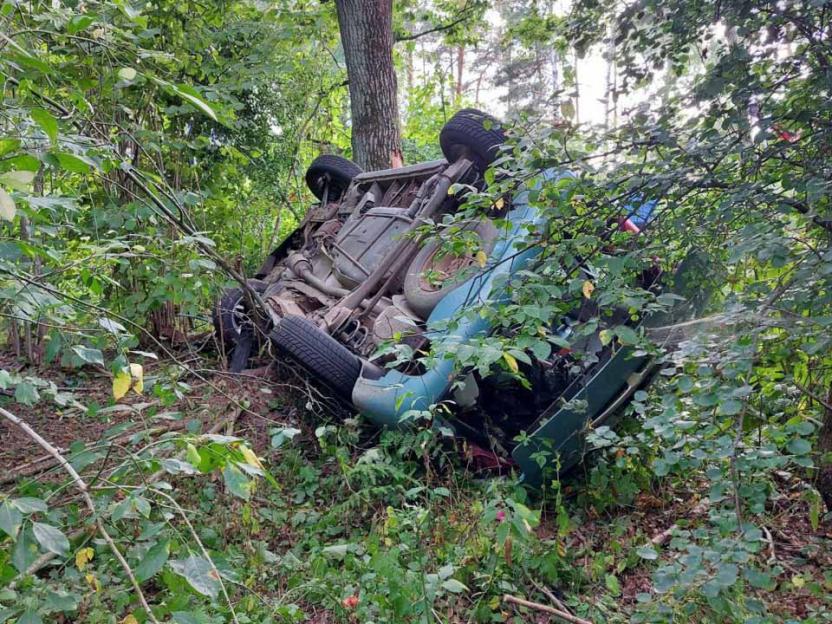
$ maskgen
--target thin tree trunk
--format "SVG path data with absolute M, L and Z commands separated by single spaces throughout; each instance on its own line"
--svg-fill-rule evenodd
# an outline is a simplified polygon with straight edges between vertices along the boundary
M 23 348 L 27 360 L 27 364 L 33 364 L 33 350 L 31 325 L 28 320 L 23 320 L 22 325 L 23 331 L 22 335 L 23 341 Z M 31 237 L 29 221 L 26 216 L 21 216 L 20 221 L 20 239 L 24 241 L 29 241 Z
M 561 93 L 562 89 L 560 73 L 560 67 L 561 59 L 557 50 L 552 45 L 551 54 L 551 75 L 552 85 L 551 89 L 552 93 L 551 98 L 552 122 L 555 123 L 563 116 L 561 110 Z
M 612 67 L 613 63 L 611 57 L 607 55 L 606 64 L 605 90 L 604 103 L 604 131 L 608 132 L 611 126 L 611 108 L 613 91 L 612 78 Z M 607 51 L 609 52 L 611 46 L 608 45 Z
M 551 122 L 557 125 L 563 116 L 561 110 L 561 93 L 562 89 L 560 71 L 561 58 L 556 46 L 552 44 L 548 45 L 551 80 L 550 99 Z M 546 6 L 547 16 L 552 19 L 556 19 L 557 13 L 554 0 L 549 0 Z
M 414 46 L 409 46 L 407 50 L 407 73 L 406 71 L 408 93 L 412 92 L 414 85 Z
M 830 386 L 824 406 L 824 416 L 821 428 L 819 432 L 816 446 L 816 450 L 821 458 L 816 483 L 817 489 L 826 504 L 827 511 L 832 511 L 832 460 L 828 459 L 832 456 L 832 406 L 832 386 Z
M 351 109 L 353 159 L 364 169 L 372 170 L 400 166 L 402 162 L 397 94 L 397 81 L 392 58 L 393 37 L 392 28 L 392 0 L 336 0 L 339 25 L 348 73 Z
M 463 82 L 464 62 L 465 54 L 464 47 L 461 45 L 457 47 L 457 56 L 456 60 L 457 68 L 456 92 L 457 98 L 461 97 L 463 90 Z
M 37 324 L 34 333 L 32 323 L 28 321 L 23 321 L 23 344 L 28 365 L 35 365 L 39 364 L 38 350 L 39 345 L 38 340 L 40 337 L 40 323 Z M 34 234 L 34 227 L 25 216 L 21 216 L 20 223 L 20 234 L 21 240 L 29 241 Z M 39 196 L 43 195 L 43 166 L 41 166 L 34 179 L 33 186 L 33 190 L 34 194 Z M 40 257 L 36 256 L 32 261 L 31 268 L 31 273 L 36 282 L 40 272 L 41 262 Z
M 613 57 L 612 64 L 613 62 L 612 97 L 612 128 L 618 128 L 618 102 L 619 94 L 617 88 L 617 80 L 618 76 L 617 69 L 617 59 Z
M 577 50 L 573 50 L 574 74 L 575 89 L 574 90 L 575 96 L 574 100 L 575 102 L 575 124 L 580 125 L 580 94 L 578 58 Z

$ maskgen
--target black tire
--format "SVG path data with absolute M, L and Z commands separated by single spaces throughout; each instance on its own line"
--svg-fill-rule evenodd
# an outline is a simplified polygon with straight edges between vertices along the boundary
M 440 133 L 440 147 L 448 162 L 454 162 L 461 157 L 466 156 L 472 160 L 482 174 L 499 154 L 499 146 L 505 142 L 506 136 L 497 119 L 477 109 L 464 109 L 459 111 L 445 124 Z
M 441 241 L 434 240 L 427 243 L 419 252 L 410 265 L 404 280 L 403 293 L 409 306 L 423 319 L 427 319 L 434 308 L 448 293 L 461 285 L 470 274 L 467 270 L 462 276 L 454 276 L 448 279 L 438 287 L 431 286 L 425 282 L 424 272 L 429 269 L 441 247 Z M 468 224 L 466 229 L 475 232 L 481 240 L 481 250 L 489 254 L 493 248 L 499 233 L 491 221 L 486 219 Z
M 212 317 L 216 338 L 219 344 L 220 351 L 225 354 L 231 354 L 240 339 L 241 330 L 247 314 L 242 288 L 232 288 L 225 290 L 222 296 L 216 303 L 212 312 Z M 256 279 L 251 279 L 246 281 L 257 293 L 262 294 L 266 288 L 266 283 Z M 260 344 L 258 340 L 255 335 L 255 343 Z
M 329 185 L 329 200 L 337 200 L 349 186 L 353 178 L 363 172 L 360 167 L 348 159 L 335 155 L 321 155 L 314 160 L 307 170 L 305 177 L 308 188 L 320 201 L 323 197 L 324 186 Z
M 349 400 L 361 370 L 361 363 L 359 359 L 335 339 L 318 328 L 312 321 L 300 316 L 290 315 L 280 320 L 270 336 L 277 349 L 292 357 L 313 375 L 332 389 L 343 399 Z

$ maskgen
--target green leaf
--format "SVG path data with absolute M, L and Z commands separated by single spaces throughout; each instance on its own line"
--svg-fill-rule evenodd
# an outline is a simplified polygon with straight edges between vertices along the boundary
M 187 101 L 205 114 L 213 120 L 218 121 L 215 111 L 201 98 L 199 93 L 191 87 L 184 85 L 176 85 L 167 81 L 154 77 L 153 80 L 158 84 L 164 87 L 169 91 Z
M 0 158 L 16 150 L 20 147 L 21 143 L 20 139 L 4 138 L 0 138 Z
M 620 583 L 615 575 L 611 574 L 606 574 L 605 579 L 605 584 L 610 593 L 614 596 L 620 595 L 621 591 Z
M 281 447 L 284 443 L 293 439 L 297 435 L 302 432 L 298 429 L 290 427 L 278 429 L 272 431 L 271 443 L 272 447 L 276 449 Z
M 729 563 L 721 563 L 718 567 L 716 576 L 714 580 L 717 584 L 723 587 L 728 587 L 732 585 L 736 582 L 738 574 L 738 569 L 737 565 Z
M 730 416 L 738 414 L 742 408 L 742 402 L 735 399 L 727 399 L 720 402 L 719 406 L 718 411 L 721 415 Z
M 811 443 L 803 438 L 794 438 L 787 443 L 787 448 L 789 452 L 795 455 L 804 455 L 808 454 L 811 450 Z
M 53 144 L 57 144 L 58 130 L 58 122 L 49 112 L 43 109 L 38 108 L 30 111 L 30 116 L 41 128 L 49 138 Z
M 7 499 L 0 506 L 0 528 L 9 536 L 14 539 L 16 538 L 23 520 L 23 516 L 18 509 L 12 506 Z
M 640 547 L 636 550 L 636 554 L 641 558 L 647 560 L 655 560 L 658 558 L 658 554 L 652 544 L 645 544 Z
M 180 85 L 176 88 L 176 92 L 184 99 L 190 103 L 209 117 L 214 121 L 218 120 L 215 112 L 212 107 L 202 100 L 197 91 L 192 88 L 185 85 Z
M 751 585 L 757 588 L 771 590 L 776 586 L 775 580 L 770 572 L 763 570 L 759 570 L 752 567 L 744 569 L 744 575 Z
M 187 443 L 186 448 L 186 458 L 189 463 L 193 466 L 198 469 L 202 462 L 202 458 L 197 448 L 191 443 Z
M 166 472 L 170 474 L 182 474 L 191 475 L 196 474 L 197 470 L 193 465 L 184 461 L 174 458 L 166 458 L 161 460 L 161 468 Z
M 550 357 L 552 349 L 551 344 L 546 341 L 542 340 L 535 340 L 531 346 L 531 350 L 536 359 L 542 361 L 546 361 Z
M 630 327 L 622 325 L 615 328 L 615 333 L 619 342 L 623 345 L 633 345 L 637 343 L 639 339 L 635 331 Z
M 36 172 L 38 171 L 41 165 L 41 161 L 37 158 L 29 154 L 20 154 L 20 155 L 12 157 L 5 161 L 9 166 L 17 170 L 22 170 Z
M 50 525 L 42 523 L 34 522 L 32 526 L 34 535 L 38 542 L 45 550 L 61 556 L 68 554 L 70 543 L 62 531 Z
M 72 611 L 76 609 L 81 601 L 81 595 L 74 593 L 65 591 L 60 589 L 55 591 L 48 591 L 44 604 L 47 609 L 53 611 Z
M 348 543 L 344 543 L 342 544 L 336 544 L 327 546 L 322 549 L 321 553 L 337 558 L 342 558 L 349 552 L 355 550 L 355 545 Z
M 170 567 L 178 574 L 184 577 L 194 590 L 201 594 L 215 598 L 218 594 L 220 587 L 219 576 L 209 561 L 201 557 L 193 555 L 183 560 L 174 560 L 169 563 Z
M 0 175 L 0 183 L 4 184 L 12 189 L 24 192 L 30 190 L 33 181 L 35 176 L 35 173 L 31 171 L 27 171 L 11 170 Z
M 42 619 L 35 610 L 30 609 L 23 613 L 23 615 L 18 619 L 17 624 L 43 624 Z
M 688 393 L 693 389 L 694 385 L 694 380 L 690 376 L 684 375 L 679 377 L 676 381 L 677 388 L 683 393 Z
M 163 567 L 169 558 L 170 544 L 168 540 L 158 543 L 149 549 L 142 559 L 140 564 L 135 569 L 135 576 L 140 583 L 145 581 L 155 576 Z
M 49 65 L 31 54 L 16 54 L 12 53 L 7 56 L 23 67 L 29 69 L 46 74 L 50 73 L 51 69 Z
M 16 385 L 14 397 L 16 401 L 24 405 L 31 406 L 35 405 L 39 401 L 40 397 L 37 389 L 34 384 L 28 381 L 22 381 Z
M 229 463 L 224 467 L 222 471 L 225 483 L 231 493 L 245 500 L 250 498 L 252 483 L 236 465 Z
M 72 154 L 64 152 L 60 152 L 54 154 L 54 155 L 62 169 L 68 172 L 75 173 L 88 173 L 90 169 L 90 165 L 81 158 Z
M 12 556 L 12 562 L 14 566 L 20 573 L 24 573 L 28 568 L 39 556 L 39 551 L 35 540 L 30 529 L 26 529 L 19 534 Z
M 469 591 L 468 587 L 459 581 L 452 578 L 450 578 L 442 582 L 441 587 L 447 591 L 452 593 L 457 594 Z
M 98 318 L 98 323 L 106 330 L 111 333 L 117 336 L 121 333 L 126 333 L 127 331 L 125 327 L 119 323 L 109 318 L 105 317 Z
M 0 611 L 0 624 L 4 624 L 8 620 L 18 614 L 18 609 L 14 608 L 2 608 Z
M 31 497 L 22 497 L 20 498 L 12 499 L 11 504 L 23 513 L 26 514 L 37 512 L 46 512 L 48 508 L 47 504 L 42 499 Z
M 68 34 L 72 35 L 82 31 L 92 24 L 95 19 L 89 15 L 74 15 L 66 27 Z
M 131 67 L 124 67 L 118 70 L 118 77 L 122 80 L 127 82 L 131 82 L 136 79 L 137 74 L 136 70 Z
M 0 219 L 7 221 L 13 221 L 16 213 L 16 208 L 15 203 L 9 194 L 0 187 Z
M 102 352 L 98 349 L 85 347 L 86 346 L 77 345 L 72 348 L 73 352 L 85 363 L 103 365 L 104 361 Z
M 661 477 L 665 476 L 669 473 L 670 467 L 666 461 L 660 458 L 656 458 L 653 463 L 653 471 L 656 476 Z
M 133 502 L 131 498 L 126 498 L 113 506 L 110 514 L 111 520 L 117 522 L 127 518 L 136 518 L 137 516 L 134 510 Z

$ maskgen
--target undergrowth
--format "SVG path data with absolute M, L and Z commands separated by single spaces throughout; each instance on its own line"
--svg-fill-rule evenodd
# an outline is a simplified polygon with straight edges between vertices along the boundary
M 538 490 L 528 489 L 512 474 L 478 473 L 465 457 L 464 445 L 426 431 L 380 432 L 353 418 L 323 418 L 304 395 L 262 403 L 250 403 L 235 425 L 244 437 L 246 421 L 268 419 L 266 435 L 256 442 L 259 459 L 241 437 L 220 435 L 174 432 L 151 439 L 139 434 L 119 448 L 102 443 L 92 450 L 76 445 L 69 458 L 91 484 L 96 504 L 140 582 L 158 620 L 182 624 L 231 622 L 545 622 L 548 615 L 504 602 L 505 594 L 551 605 L 553 598 L 579 617 L 595 621 L 780 621 L 789 615 L 809 616 L 805 621 L 830 621 L 828 541 L 819 531 L 808 491 L 795 476 L 766 474 L 767 501 L 748 508 L 747 527 L 739 533 L 720 493 L 713 468 L 694 447 L 684 449 L 668 438 L 670 430 L 692 443 L 691 424 L 678 419 L 664 423 L 644 392 L 616 431 L 601 427 L 589 436 L 595 450 L 583 465 Z M 48 479 L 20 481 L 0 505 L 0 527 L 7 534 L 0 552 L 0 622 L 147 622 L 107 545 L 94 532 L 69 484 L 54 475 Z M 766 537 L 795 521 L 803 519 L 802 552 L 772 555 Z M 665 394 L 665 407 L 686 399 L 678 384 L 660 383 L 651 394 Z M 59 555 L 35 575 L 20 575 L 40 553 L 51 550 Z M 158 405 L 143 412 L 147 428 L 172 417 Z M 652 545 L 651 539 L 677 523 L 666 545 Z M 267 386 L 249 382 L 248 396 L 258 396 Z M 682 471 L 667 459 L 675 447 Z M 704 498 L 711 502 L 704 512 L 693 509 Z M 158 397 L 170 382 L 158 377 Z M 208 388 L 204 405 L 218 404 Z M 717 450 L 707 449 L 708 459 L 718 458 Z M 749 477 L 749 497 L 758 496 Z M 156 471 L 158 481 L 142 482 Z

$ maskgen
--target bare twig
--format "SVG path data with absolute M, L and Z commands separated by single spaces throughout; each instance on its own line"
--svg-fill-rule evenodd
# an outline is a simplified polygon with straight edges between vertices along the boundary
M 671 526 L 651 538 L 650 543 L 656 546 L 661 546 L 669 542 L 674 531 L 680 527 L 677 523 L 673 523 Z M 690 511 L 690 515 L 698 515 L 705 512 L 709 505 L 709 501 L 707 498 L 702 500 Z
M 224 583 L 222 577 L 213 560 L 200 538 L 193 525 L 184 510 L 173 497 L 162 491 L 154 488 L 152 492 L 166 499 L 178 512 L 198 546 L 204 558 L 210 565 L 212 569 L 213 576 L 217 581 L 231 612 L 232 619 L 235 624 L 239 624 L 235 610 Z M 231 421 L 226 421 L 230 425 Z
M 591 621 L 583 619 L 561 610 L 550 606 L 530 601 L 504 593 L 503 598 L 503 602 L 517 605 L 551 614 L 563 620 L 572 624 L 593 624 Z
M 457 18 L 447 23 L 415 33 L 411 33 L 406 35 L 399 35 L 395 37 L 395 43 L 406 41 L 412 41 L 427 35 L 439 32 L 450 30 L 468 19 L 467 12 L 474 6 L 472 5 L 463 8 L 457 17 Z
M 107 543 L 116 558 L 130 581 L 139 600 L 146 613 L 149 620 L 155 624 L 159 624 L 150 607 L 132 570 L 116 544 L 105 528 L 101 519 L 98 515 L 93 501 L 89 494 L 87 486 L 85 482 L 70 463 L 58 452 L 56 448 L 41 436 L 24 421 L 5 409 L 0 408 L 0 415 L 15 425 L 57 460 L 59 464 L 70 476 L 81 493 L 87 507 L 94 518 L 98 532 Z
M 0 485 L 14 482 L 22 478 L 29 478 L 39 474 L 55 466 L 59 465 L 59 461 L 52 455 L 48 454 L 47 455 L 37 458 L 0 477 Z M 187 424 L 183 421 L 174 421 L 169 424 L 159 426 L 144 430 L 139 430 L 126 433 L 116 437 L 105 440 L 108 443 L 119 444 L 124 442 L 137 435 L 154 435 L 183 428 Z M 57 447 L 55 450 L 61 453 L 67 452 Z M 84 451 L 89 450 L 90 446 L 85 446 Z
M 549 590 L 546 586 L 537 582 L 529 576 L 528 578 L 535 588 L 546 596 L 555 606 L 557 608 L 565 612 L 572 613 L 571 609 L 555 596 L 553 592 Z
M 740 492 L 740 476 L 737 464 L 738 450 L 741 444 L 748 401 L 746 400 L 737 418 L 736 427 L 736 432 L 733 444 L 730 460 L 730 469 L 733 486 L 733 495 L 736 518 L 739 531 L 742 533 L 743 518 L 742 503 Z
M 804 394 L 822 406 L 827 410 L 832 411 L 832 403 L 831 403 L 819 396 L 813 392 L 808 388 L 803 386 L 797 382 L 793 381 L 793 385 Z
M 769 529 L 765 525 L 761 525 L 761 529 L 765 536 L 765 541 L 768 541 L 770 555 L 767 560 L 767 564 L 771 565 L 776 564 L 777 560 L 775 548 L 774 539 Z

